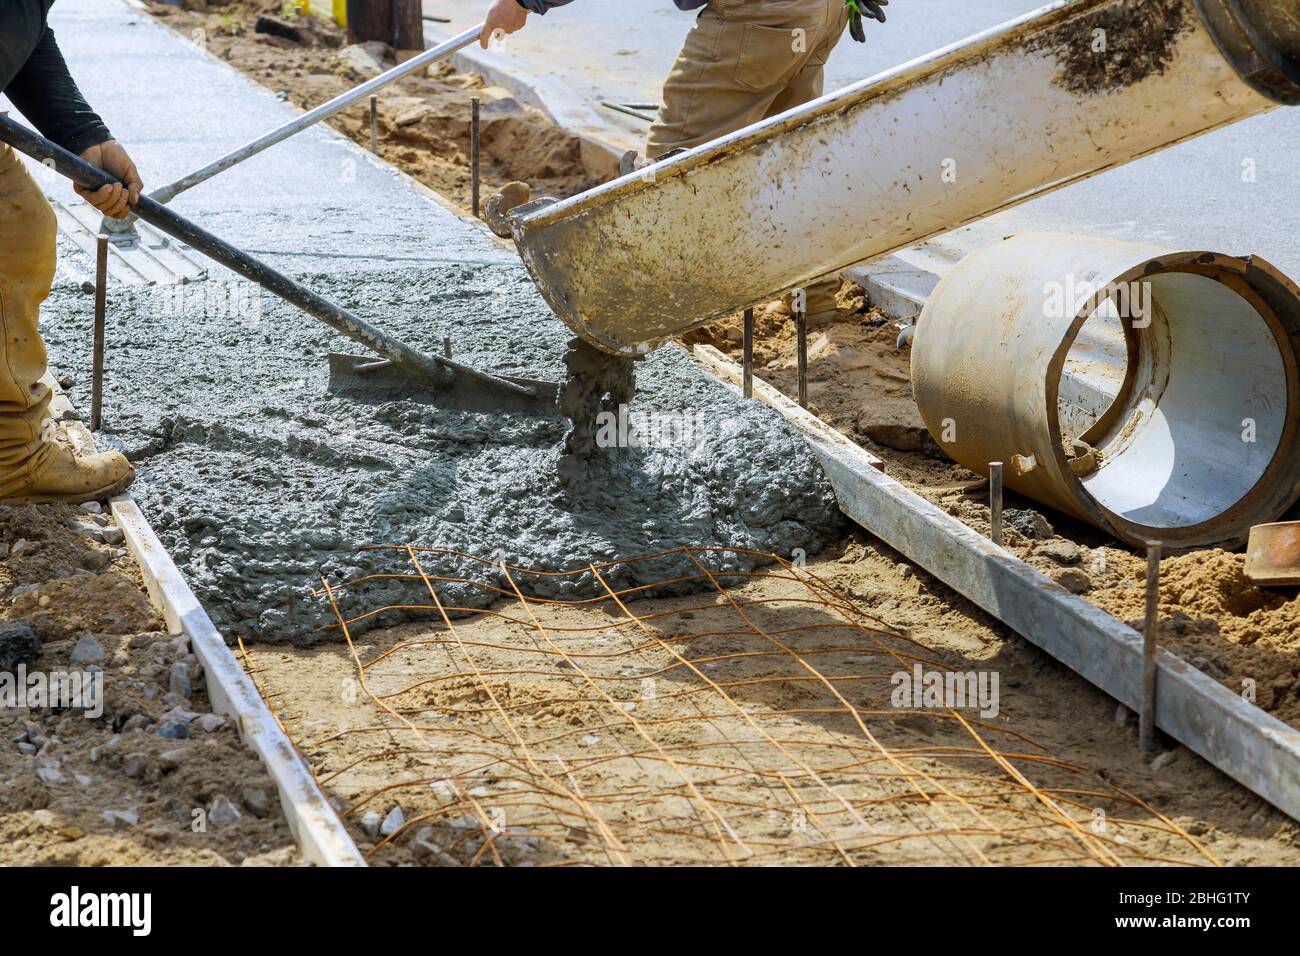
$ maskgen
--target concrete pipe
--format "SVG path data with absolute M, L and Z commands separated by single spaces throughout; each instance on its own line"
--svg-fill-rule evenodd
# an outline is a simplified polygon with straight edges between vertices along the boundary
M 924 423 L 945 452 L 970 469 L 987 475 L 987 462 L 1004 460 L 1006 486 L 1136 544 L 1155 538 L 1175 548 L 1243 543 L 1252 525 L 1277 519 L 1300 495 L 1299 376 L 1300 288 L 1264 260 L 1049 233 L 1026 233 L 966 257 L 937 284 L 919 317 L 912 352 L 912 386 Z
M 595 189 L 520 215 L 512 230 L 521 255 L 553 311 L 589 343 L 618 354 L 640 354 L 674 335 L 733 313 L 856 262 L 880 256 L 1217 128 L 1254 116 L 1300 95 L 1300 75 L 1294 55 L 1300 36 L 1295 0 L 1064 0 Z

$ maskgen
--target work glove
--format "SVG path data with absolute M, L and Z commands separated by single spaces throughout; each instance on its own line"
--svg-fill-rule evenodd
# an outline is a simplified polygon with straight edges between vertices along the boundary
M 863 23 L 864 16 L 874 19 L 881 23 L 885 23 L 886 17 L 883 8 L 890 0 L 846 0 L 846 5 L 849 9 L 850 15 L 850 34 L 855 41 L 865 43 L 866 39 Z

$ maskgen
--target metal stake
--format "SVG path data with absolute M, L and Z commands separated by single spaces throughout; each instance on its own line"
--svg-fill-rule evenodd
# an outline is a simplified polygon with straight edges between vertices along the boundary
M 1148 552 L 1146 589 L 1146 599 L 1141 699 L 1139 715 L 1139 745 L 1144 754 L 1149 755 L 1154 752 L 1156 743 L 1155 718 L 1155 703 L 1157 672 L 1157 637 L 1160 567 L 1163 545 L 1158 541 L 1147 541 Z
M 443 352 L 445 358 L 452 358 L 452 345 L 450 336 L 444 336 L 443 341 Z
M 743 394 L 745 398 L 753 398 L 753 355 L 754 333 L 754 308 L 746 308 L 743 314 Z
M 1003 462 L 989 462 L 989 491 L 991 528 L 990 537 L 994 544 L 1000 546 L 1004 545 L 1003 520 Z
M 369 96 L 370 123 L 370 146 L 372 153 L 377 154 L 378 150 L 377 117 L 377 95 L 373 94 Z
M 807 344 L 806 303 L 803 290 L 798 290 L 795 294 L 794 298 L 796 305 L 795 315 L 797 338 L 797 368 L 798 390 L 798 404 L 806 409 L 808 404 L 807 391 L 807 367 L 808 363 Z
M 94 310 L 92 374 L 90 425 L 91 431 L 98 431 L 102 424 L 102 392 L 105 328 L 108 250 L 109 236 L 101 233 L 96 238 L 96 280 Z
M 480 215 L 480 98 L 475 96 L 471 98 L 471 137 L 470 147 L 472 208 L 473 216 L 478 219 Z

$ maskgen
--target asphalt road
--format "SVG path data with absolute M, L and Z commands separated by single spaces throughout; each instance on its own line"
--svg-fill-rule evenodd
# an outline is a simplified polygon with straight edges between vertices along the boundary
M 1295 225 L 1300 206 L 1300 177 L 1295 174 L 1295 144 L 1300 141 L 1300 110 L 1280 109 L 1082 182 L 928 243 L 919 259 L 936 271 L 970 251 L 1011 233 L 1035 227 L 1264 257 L 1300 279 L 1300 238 Z M 692 14 L 679 12 L 670 0 L 577 0 L 531 21 L 526 29 L 507 41 L 506 53 L 530 69 L 562 81 L 590 101 L 657 102 L 661 84 L 692 21 Z M 868 23 L 868 44 L 856 44 L 846 37 L 828 63 L 827 88 L 842 87 L 1041 6 L 1032 0 L 891 0 L 887 24 Z M 483 17 L 487 0 L 425 0 L 425 12 L 452 17 L 453 24 L 436 28 L 462 30 Z M 1253 182 L 1242 175 L 1248 166 L 1254 169 Z

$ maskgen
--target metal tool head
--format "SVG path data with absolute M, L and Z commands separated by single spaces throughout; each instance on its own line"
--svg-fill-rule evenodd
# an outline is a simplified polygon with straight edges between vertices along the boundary
M 535 415 L 558 415 L 559 383 L 509 376 L 500 376 L 481 373 L 469 375 L 450 367 L 446 383 L 417 376 L 390 361 L 370 356 L 329 352 L 329 392 L 364 401 L 385 401 L 408 399 L 450 408 L 488 412 L 516 412 Z
M 1300 520 L 1257 525 L 1251 528 L 1248 541 L 1244 575 L 1253 583 L 1262 586 L 1277 586 L 1300 585 Z

